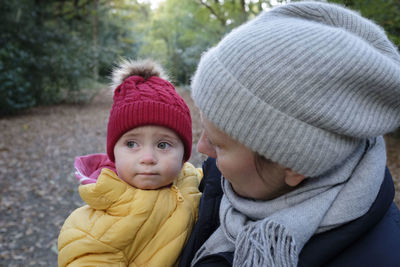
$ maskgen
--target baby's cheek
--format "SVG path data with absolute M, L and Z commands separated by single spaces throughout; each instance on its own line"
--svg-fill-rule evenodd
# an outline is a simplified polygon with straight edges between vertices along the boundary
M 168 171 L 169 176 L 175 178 L 179 174 L 181 170 L 183 165 L 179 164 L 177 164 L 176 162 L 171 164 L 166 168 L 168 168 L 167 173 Z
M 123 157 L 116 161 L 116 168 L 117 174 L 120 178 L 124 178 L 124 180 L 128 178 L 132 171 L 131 168 L 132 164 L 129 164 L 129 161 L 124 160 L 124 158 Z

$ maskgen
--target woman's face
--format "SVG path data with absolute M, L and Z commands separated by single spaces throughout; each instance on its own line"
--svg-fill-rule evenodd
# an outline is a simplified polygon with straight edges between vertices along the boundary
M 289 170 L 275 163 L 264 160 L 260 165 L 257 170 L 255 160 L 255 153 L 220 130 L 211 122 L 202 115 L 202 119 L 203 132 L 197 146 L 198 151 L 211 157 L 216 158 L 217 165 L 222 174 L 231 184 L 235 192 L 239 195 L 243 197 L 262 200 L 272 199 L 281 195 L 291 190 L 285 179 Z

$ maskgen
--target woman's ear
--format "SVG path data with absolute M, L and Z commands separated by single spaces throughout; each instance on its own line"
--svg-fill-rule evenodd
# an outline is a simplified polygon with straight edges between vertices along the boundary
M 290 186 L 293 187 L 297 186 L 299 184 L 304 180 L 306 176 L 300 174 L 288 168 L 286 168 L 285 171 L 285 183 Z

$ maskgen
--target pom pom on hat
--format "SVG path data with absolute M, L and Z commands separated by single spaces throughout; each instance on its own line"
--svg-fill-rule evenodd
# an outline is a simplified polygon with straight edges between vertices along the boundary
M 184 157 L 185 162 L 190 158 L 192 145 L 192 129 L 190 111 L 187 105 L 171 83 L 160 77 L 166 77 L 165 73 L 160 65 L 150 60 L 136 61 L 124 60 L 113 70 L 112 77 L 112 85 L 115 89 L 113 98 L 114 102 L 111 110 L 107 130 L 107 153 L 111 161 L 115 161 L 114 154 L 114 148 L 115 144 L 124 133 L 136 127 L 148 125 L 156 125 L 165 127 L 174 131 L 181 139 L 184 145 L 185 152 Z
M 111 84 L 111 88 L 114 89 L 118 86 L 127 78 L 131 76 L 138 76 L 142 77 L 146 80 L 152 76 L 159 77 L 165 80 L 169 80 L 169 78 L 166 74 L 161 66 L 156 62 L 149 59 L 135 61 L 128 59 L 122 59 L 118 66 L 113 69 L 111 78 L 112 82 Z

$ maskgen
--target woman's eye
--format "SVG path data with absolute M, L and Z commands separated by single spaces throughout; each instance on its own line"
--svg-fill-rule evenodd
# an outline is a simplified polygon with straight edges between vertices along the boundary
M 210 146 L 215 147 L 214 143 L 206 136 L 205 138 L 207 142 Z
M 134 141 L 128 141 L 127 143 L 127 147 L 130 148 L 134 148 L 138 146 L 138 144 Z
M 157 147 L 160 149 L 166 149 L 172 146 L 168 143 L 166 142 L 161 142 L 159 143 L 158 143 Z

